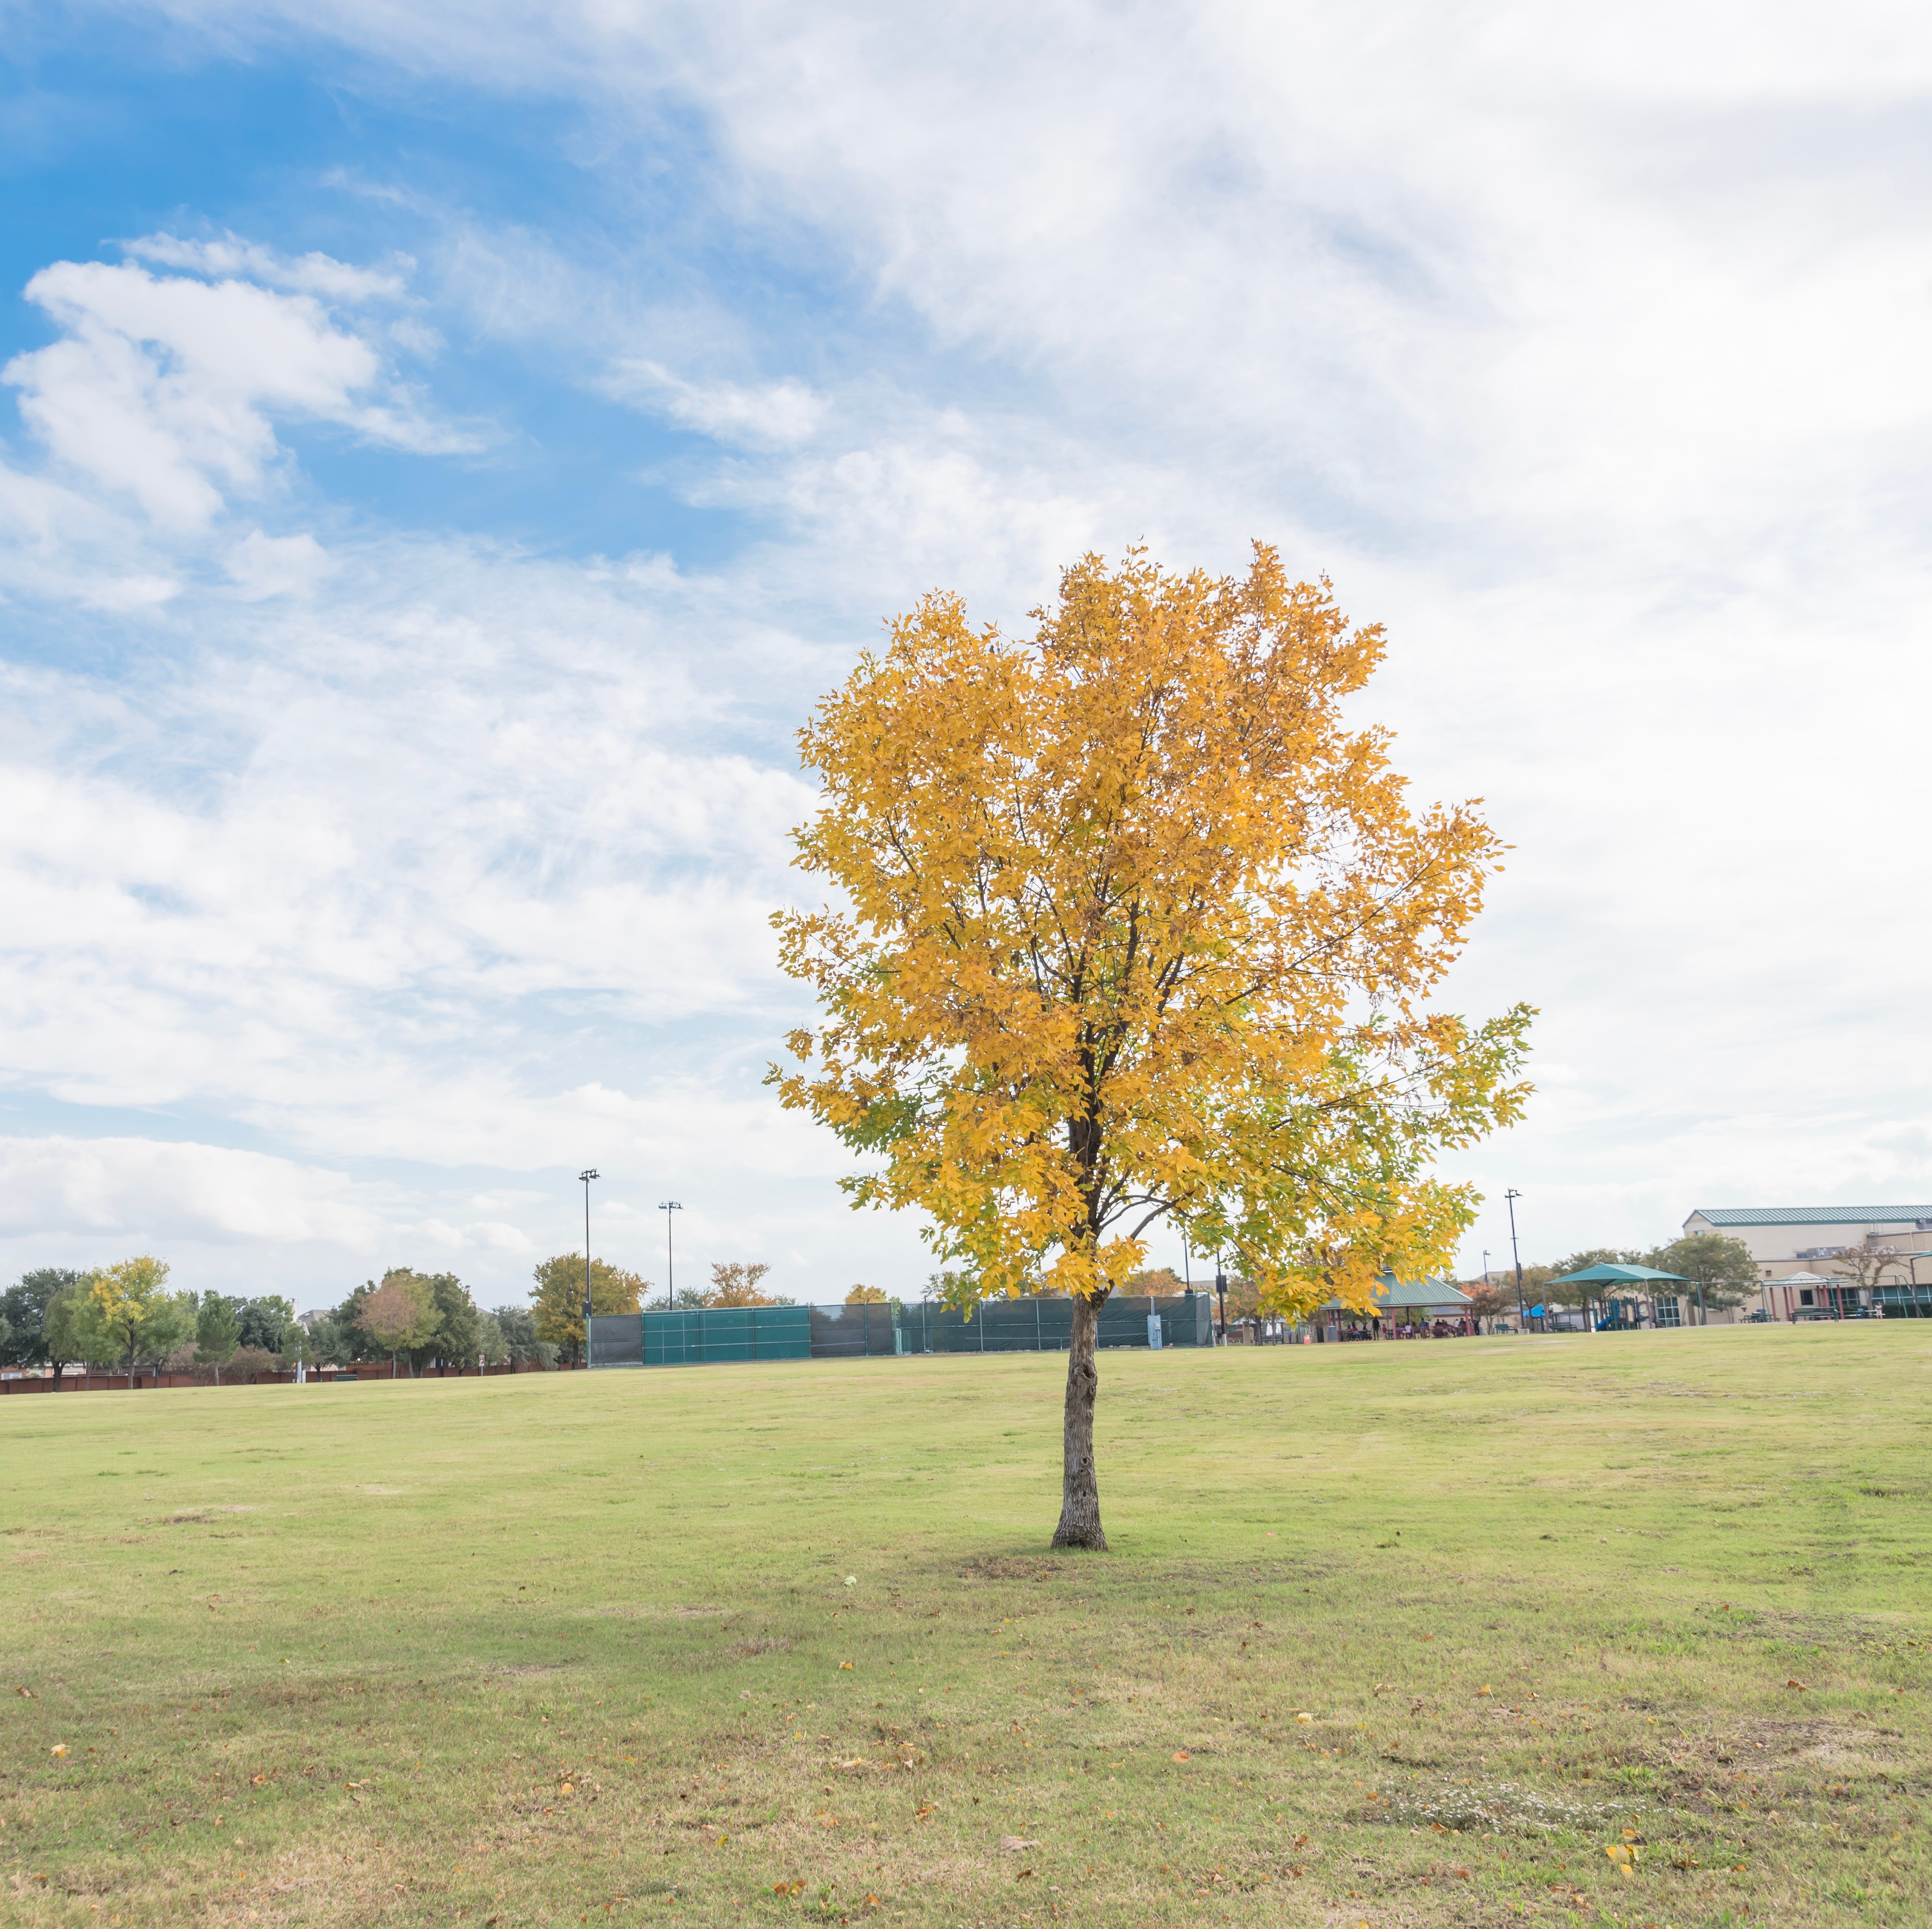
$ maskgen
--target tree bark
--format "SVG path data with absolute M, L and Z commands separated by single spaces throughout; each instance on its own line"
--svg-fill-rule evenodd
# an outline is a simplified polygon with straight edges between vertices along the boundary
M 1108 1546 L 1101 1523 L 1094 1453 L 1094 1417 L 1098 1384 L 1095 1349 L 1100 1301 L 1077 1293 L 1073 1299 L 1064 1426 L 1063 1511 L 1052 1544 L 1054 1547 L 1079 1547 L 1106 1551 Z

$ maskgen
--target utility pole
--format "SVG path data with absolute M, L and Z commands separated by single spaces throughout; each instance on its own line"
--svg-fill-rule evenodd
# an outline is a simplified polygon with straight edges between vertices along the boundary
M 1517 1190 L 1511 1188 L 1506 1190 L 1506 1198 L 1508 1206 L 1516 1282 L 1519 1304 L 1519 1331 L 1522 1330 L 1526 1319 L 1522 1285 L 1522 1274 L 1514 1209 L 1514 1202 L 1522 1195 Z
M 585 1331 L 585 1362 L 587 1368 L 590 1363 L 590 1322 L 592 1315 L 591 1242 L 590 1235 L 590 1183 L 601 1176 L 596 1168 L 586 1168 L 579 1174 L 584 1189 L 586 1240 L 584 1292 L 583 1309 Z

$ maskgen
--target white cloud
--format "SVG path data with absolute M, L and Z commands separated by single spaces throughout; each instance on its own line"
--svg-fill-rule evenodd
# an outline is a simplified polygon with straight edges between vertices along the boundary
M 276 419 L 335 422 L 365 440 L 427 454 L 475 446 L 473 440 L 428 420 L 386 374 L 380 356 L 367 340 L 338 326 L 314 296 L 280 293 L 236 280 L 210 284 L 182 276 L 156 278 L 136 266 L 62 262 L 39 272 L 26 292 L 64 331 L 61 340 L 14 357 L 0 377 L 19 390 L 21 416 L 63 469 L 93 485 L 133 496 L 156 522 L 180 530 L 202 527 L 220 512 L 228 496 L 256 494 L 277 453 Z
M 311 592 L 332 567 L 327 554 L 312 536 L 304 533 L 286 538 L 272 538 L 256 529 L 230 552 L 226 567 L 244 597 L 254 601 L 274 596 Z
M 0 1239 L 58 1234 L 86 1239 L 101 1264 L 117 1256 L 127 1240 L 190 1240 L 212 1244 L 272 1241 L 365 1248 L 379 1235 L 382 1221 L 342 1174 L 226 1146 L 132 1137 L 73 1138 L 56 1135 L 33 1138 L 0 1138 Z
M 620 359 L 603 384 L 613 394 L 658 407 L 676 422 L 722 441 L 760 447 L 788 448 L 810 440 L 825 419 L 826 402 L 802 383 L 791 379 L 749 386 L 728 382 L 694 382 L 678 377 L 654 361 Z
M 124 243 L 125 254 L 158 266 L 182 269 L 212 279 L 237 279 L 267 286 L 288 288 L 331 302 L 355 303 L 401 297 L 415 263 L 405 256 L 388 271 L 359 268 L 314 250 L 293 258 L 230 232 L 218 239 L 182 238 L 164 232 Z

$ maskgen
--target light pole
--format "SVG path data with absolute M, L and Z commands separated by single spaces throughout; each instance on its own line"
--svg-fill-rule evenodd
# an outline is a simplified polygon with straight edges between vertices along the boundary
M 1511 1188 L 1506 1190 L 1506 1198 L 1508 1206 L 1516 1282 L 1519 1302 L 1519 1330 L 1522 1330 L 1526 1321 L 1522 1288 L 1522 1276 L 1514 1210 L 1514 1201 L 1522 1195 L 1517 1190 Z
M 1227 1343 L 1227 1328 L 1226 1315 L 1226 1295 L 1227 1281 L 1220 1255 L 1217 1253 L 1216 1256 L 1216 1271 L 1215 1279 L 1215 1288 L 1219 1301 L 1220 1336 L 1221 1343 L 1224 1346 Z
M 601 1176 L 595 1168 L 586 1168 L 578 1175 L 584 1189 L 586 1238 L 585 1254 L 585 1279 L 583 1312 L 585 1326 L 585 1358 L 586 1367 L 590 1363 L 590 1322 L 592 1315 L 591 1242 L 590 1238 L 590 1183 Z
M 661 1202 L 660 1208 L 667 1215 L 667 1295 L 665 1306 L 668 1311 L 673 1309 L 674 1304 L 674 1273 L 672 1213 L 682 1209 L 680 1203 L 675 1201 Z

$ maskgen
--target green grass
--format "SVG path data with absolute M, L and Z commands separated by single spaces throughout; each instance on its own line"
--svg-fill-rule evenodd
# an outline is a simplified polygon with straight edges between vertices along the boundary
M 1054 1556 L 1062 1359 L 1013 1356 L 0 1400 L 0 1919 L 12 1923 L 1239 1924 L 1921 1924 L 1932 1918 L 1925 1700 L 1932 1682 L 1932 1325 L 1897 1324 L 1102 1357 L 1100 1472 L 1111 1555 Z

